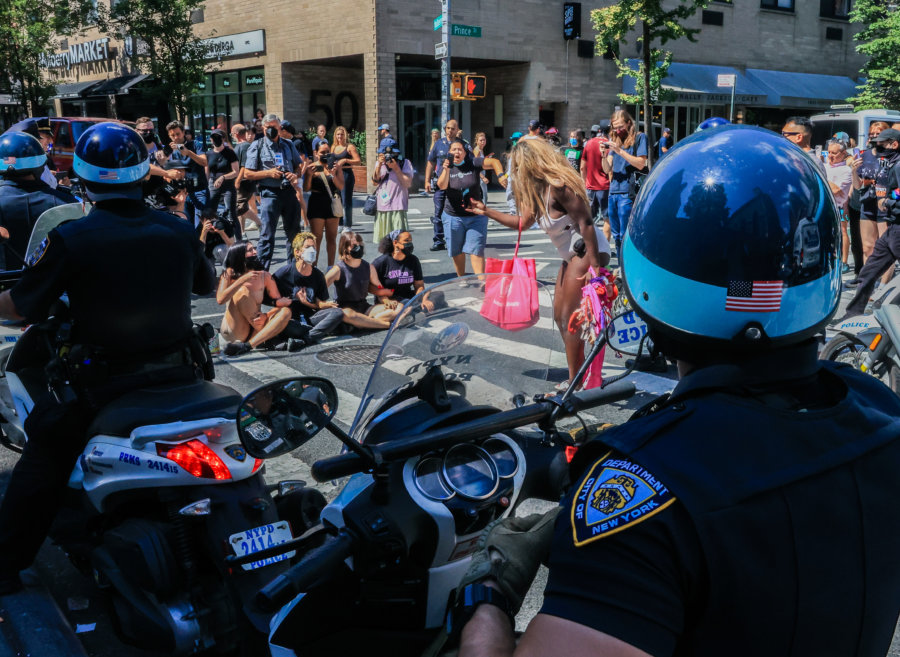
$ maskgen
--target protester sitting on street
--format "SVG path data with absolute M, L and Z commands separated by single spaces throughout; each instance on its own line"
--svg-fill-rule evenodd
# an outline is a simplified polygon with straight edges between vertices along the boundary
M 223 352 L 226 356 L 237 356 L 248 352 L 255 348 L 276 346 L 275 338 L 281 337 L 282 341 L 295 337 L 302 338 L 305 332 L 294 333 L 288 330 L 291 319 L 291 299 L 287 296 L 282 297 L 272 275 L 263 269 L 254 244 L 247 242 L 237 242 L 230 247 L 225 257 L 224 268 L 216 295 L 217 302 L 225 307 L 220 332 L 226 343 Z M 274 302 L 275 308 L 265 313 L 260 309 L 266 293 Z
M 843 141 L 835 139 L 828 142 L 828 162 L 826 166 L 826 177 L 840 214 L 840 223 L 842 235 L 841 252 L 842 273 L 849 272 L 848 260 L 850 248 L 850 237 L 848 233 L 848 199 L 852 184 L 852 175 L 850 166 L 848 165 L 846 147 Z
M 281 267 L 274 275 L 275 280 L 280 294 L 290 299 L 293 319 L 311 329 L 303 339 L 305 344 L 315 344 L 325 337 L 334 333 L 343 322 L 344 314 L 329 297 L 325 276 L 315 265 L 317 258 L 316 238 L 312 233 L 304 231 L 295 236 L 292 244 L 294 259 Z
M 235 181 L 240 172 L 239 159 L 234 150 L 228 146 L 226 136 L 223 131 L 217 129 L 212 131 L 211 136 L 212 149 L 207 152 L 208 190 L 209 195 L 204 212 L 205 217 L 215 213 L 221 201 L 225 207 L 225 219 L 232 224 L 233 233 L 239 242 L 242 238 L 242 226 L 237 214 L 236 190 Z
M 413 253 L 414 247 L 411 234 L 407 231 L 395 230 L 383 238 L 378 247 L 381 254 L 372 264 L 384 291 L 383 296 L 402 303 L 410 299 L 423 290 L 425 286 L 422 267 L 420 261 Z M 427 310 L 433 310 L 434 306 L 431 301 L 425 300 L 422 306 Z
M 396 142 L 389 139 L 378 156 L 376 169 L 372 176 L 372 182 L 376 184 L 376 214 L 373 230 L 374 244 L 380 243 L 384 236 L 395 230 L 409 231 L 407 216 L 409 203 L 409 190 L 414 172 L 412 164 L 409 160 L 401 157 Z
M 457 276 L 465 276 L 465 254 L 469 254 L 472 270 L 477 275 L 483 274 L 485 266 L 484 253 L 487 235 L 487 219 L 469 211 L 468 207 L 471 200 L 483 201 L 479 180 L 481 169 L 492 169 L 499 175 L 503 174 L 502 166 L 498 159 L 483 157 L 471 157 L 461 140 L 456 140 L 450 146 L 448 157 L 444 160 L 438 180 L 438 188 L 445 191 L 446 199 L 442 213 L 443 233 L 447 242 L 448 255 L 452 258 Z
M 514 230 L 525 229 L 536 222 L 548 235 L 563 261 L 557 276 L 554 300 L 554 318 L 562 336 L 566 352 L 570 382 L 584 362 L 584 343 L 579 334 L 568 333 L 567 326 L 572 313 L 579 308 L 588 267 L 593 267 L 595 271 L 607 265 L 610 259 L 610 245 L 592 221 L 589 203 L 582 178 L 565 157 L 550 144 L 542 140 L 520 140 L 511 153 L 511 167 L 516 206 L 520 216 L 509 215 L 486 207 L 480 200 L 472 200 L 470 206 L 473 213 L 486 216 Z M 568 381 L 560 384 L 561 390 L 568 386 Z
M 334 210 L 334 201 L 341 205 L 339 193 L 344 184 L 343 168 L 346 160 L 335 161 L 330 156 L 331 152 L 330 145 L 323 138 L 318 144 L 313 161 L 304 163 L 301 174 L 303 178 L 304 191 L 310 192 L 307 208 L 307 215 L 312 232 L 315 236 L 317 254 L 321 247 L 324 232 L 326 247 L 328 268 L 334 264 L 336 250 L 339 221 Z
M 344 322 L 354 327 L 366 329 L 387 329 L 398 312 L 399 302 L 387 298 L 379 302 L 379 291 L 384 297 L 384 291 L 373 266 L 361 257 L 365 254 L 362 236 L 358 232 L 348 231 L 341 234 L 338 251 L 339 257 L 337 264 L 326 273 L 325 280 L 327 286 L 334 284 L 336 293 L 336 302 L 344 314 Z M 374 305 L 369 302 L 368 295 L 370 290 L 374 291 L 376 300 Z

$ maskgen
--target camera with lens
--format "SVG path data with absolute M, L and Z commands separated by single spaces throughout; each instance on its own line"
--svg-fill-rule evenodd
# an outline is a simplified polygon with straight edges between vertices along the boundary
M 385 165 L 396 161 L 400 162 L 404 159 L 400 153 L 399 149 L 393 148 L 387 148 L 384 152 L 384 159 Z
M 213 227 L 217 231 L 226 231 L 226 223 L 221 217 L 217 216 L 212 222 Z
M 290 180 L 287 179 L 285 170 L 281 167 L 278 167 L 278 170 L 281 172 L 282 176 L 280 183 L 280 189 L 285 190 L 291 189 L 293 186 Z

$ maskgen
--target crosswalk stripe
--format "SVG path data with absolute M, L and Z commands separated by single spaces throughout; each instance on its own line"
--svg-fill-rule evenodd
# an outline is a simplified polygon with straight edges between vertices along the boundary
M 262 352 L 255 351 L 250 354 L 225 361 L 229 365 L 264 384 L 286 378 L 294 378 L 308 375 L 301 370 L 266 355 Z M 360 403 L 360 397 L 338 387 L 338 408 L 335 419 L 349 428 L 352 423 Z M 310 362 L 311 374 L 315 374 L 315 362 L 313 358 Z M 329 345 L 334 341 L 328 340 Z

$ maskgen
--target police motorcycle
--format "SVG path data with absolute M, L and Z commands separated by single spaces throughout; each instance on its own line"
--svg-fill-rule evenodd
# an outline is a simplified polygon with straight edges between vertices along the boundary
M 337 497 L 321 511 L 320 522 L 303 536 L 258 554 L 259 559 L 289 548 L 303 554 L 298 563 L 268 582 L 255 599 L 260 610 L 274 612 L 269 638 L 272 656 L 346 654 L 359 649 L 367 654 L 418 655 L 441 631 L 456 588 L 467 570 L 483 529 L 492 521 L 508 516 L 527 498 L 558 502 L 567 478 L 567 448 L 574 447 L 571 435 L 557 426 L 564 418 L 578 416 L 582 423 L 596 424 L 595 407 L 634 395 L 633 385 L 623 382 L 574 394 L 575 385 L 562 397 L 541 394 L 554 389 L 548 377 L 565 364 L 556 331 L 547 322 L 511 333 L 491 317 L 489 299 L 474 276 L 470 287 L 460 288 L 458 279 L 434 286 L 409 301 L 385 338 L 348 435 L 329 422 L 326 427 L 344 444 L 344 453 L 315 462 L 312 474 L 320 482 L 348 477 Z M 268 458 L 288 452 L 307 442 L 326 424 L 316 414 L 333 417 L 338 403 L 333 385 L 322 379 L 302 378 L 295 381 L 311 400 L 287 423 L 276 423 L 258 409 L 270 403 L 265 388 L 240 409 L 239 429 L 242 442 L 252 458 Z M 542 320 L 548 319 L 551 304 L 546 289 L 540 286 Z M 493 278 L 518 279 L 507 275 L 487 275 L 486 286 L 490 290 Z M 598 339 L 591 357 L 598 353 L 603 341 Z
M 900 277 L 895 277 L 889 284 L 880 289 L 873 299 L 873 313 L 849 317 L 835 326 L 836 335 L 829 340 L 820 354 L 820 359 L 848 363 L 854 368 L 877 377 L 892 389 L 896 394 L 900 395 L 900 354 L 897 349 L 900 344 Z
M 89 429 L 90 438 L 71 473 L 65 502 L 49 537 L 63 548 L 74 565 L 107 592 L 115 627 L 125 642 L 175 656 L 204 652 L 254 654 L 264 651 L 269 618 L 247 606 L 261 586 L 288 569 L 291 553 L 230 563 L 228 556 L 246 555 L 293 532 L 301 534 L 316 521 L 325 500 L 315 489 L 302 489 L 302 482 L 284 482 L 275 486 L 266 486 L 262 459 L 250 457 L 239 442 L 235 420 L 242 398 L 234 389 L 204 380 L 187 383 L 158 385 L 125 394 L 103 408 Z M 45 395 L 59 373 L 49 366 L 58 350 L 54 343 L 65 328 L 66 304 L 61 300 L 49 321 L 26 327 L 7 327 L 21 334 L 0 356 L 0 426 L 4 446 L 20 453 L 27 439 L 23 426 L 39 395 Z M 81 204 L 53 208 L 39 217 L 27 249 L 32 254 L 53 227 L 84 215 Z M 17 271 L 3 277 L 4 286 L 14 284 Z

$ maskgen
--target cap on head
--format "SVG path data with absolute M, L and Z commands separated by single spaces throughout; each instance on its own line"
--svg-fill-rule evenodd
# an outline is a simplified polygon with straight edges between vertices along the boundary
M 292 135 L 296 135 L 297 131 L 295 127 L 287 120 L 282 120 L 280 125 L 282 129 L 286 131 Z
M 390 128 L 389 124 L 385 123 L 383 123 L 376 129 L 381 130 L 385 130 L 389 131 L 391 129 Z
M 594 133 L 600 132 L 601 128 L 599 124 L 595 124 L 591 126 L 590 131 Z
M 900 141 L 900 131 L 892 128 L 888 128 L 881 131 L 873 140 L 876 143 L 890 141 Z
M 540 129 L 541 125 L 540 120 L 536 119 L 529 120 L 528 129 L 532 131 Z
M 523 133 L 519 131 L 515 131 L 511 136 L 510 139 L 514 141 L 521 139 L 523 137 Z
M 549 127 L 551 128 L 547 129 L 545 134 L 550 135 L 557 135 L 559 132 L 557 128 L 555 127 Z
M 377 152 L 380 153 L 385 153 L 389 151 L 393 152 L 399 150 L 397 141 L 392 138 L 388 137 L 381 140 Z

